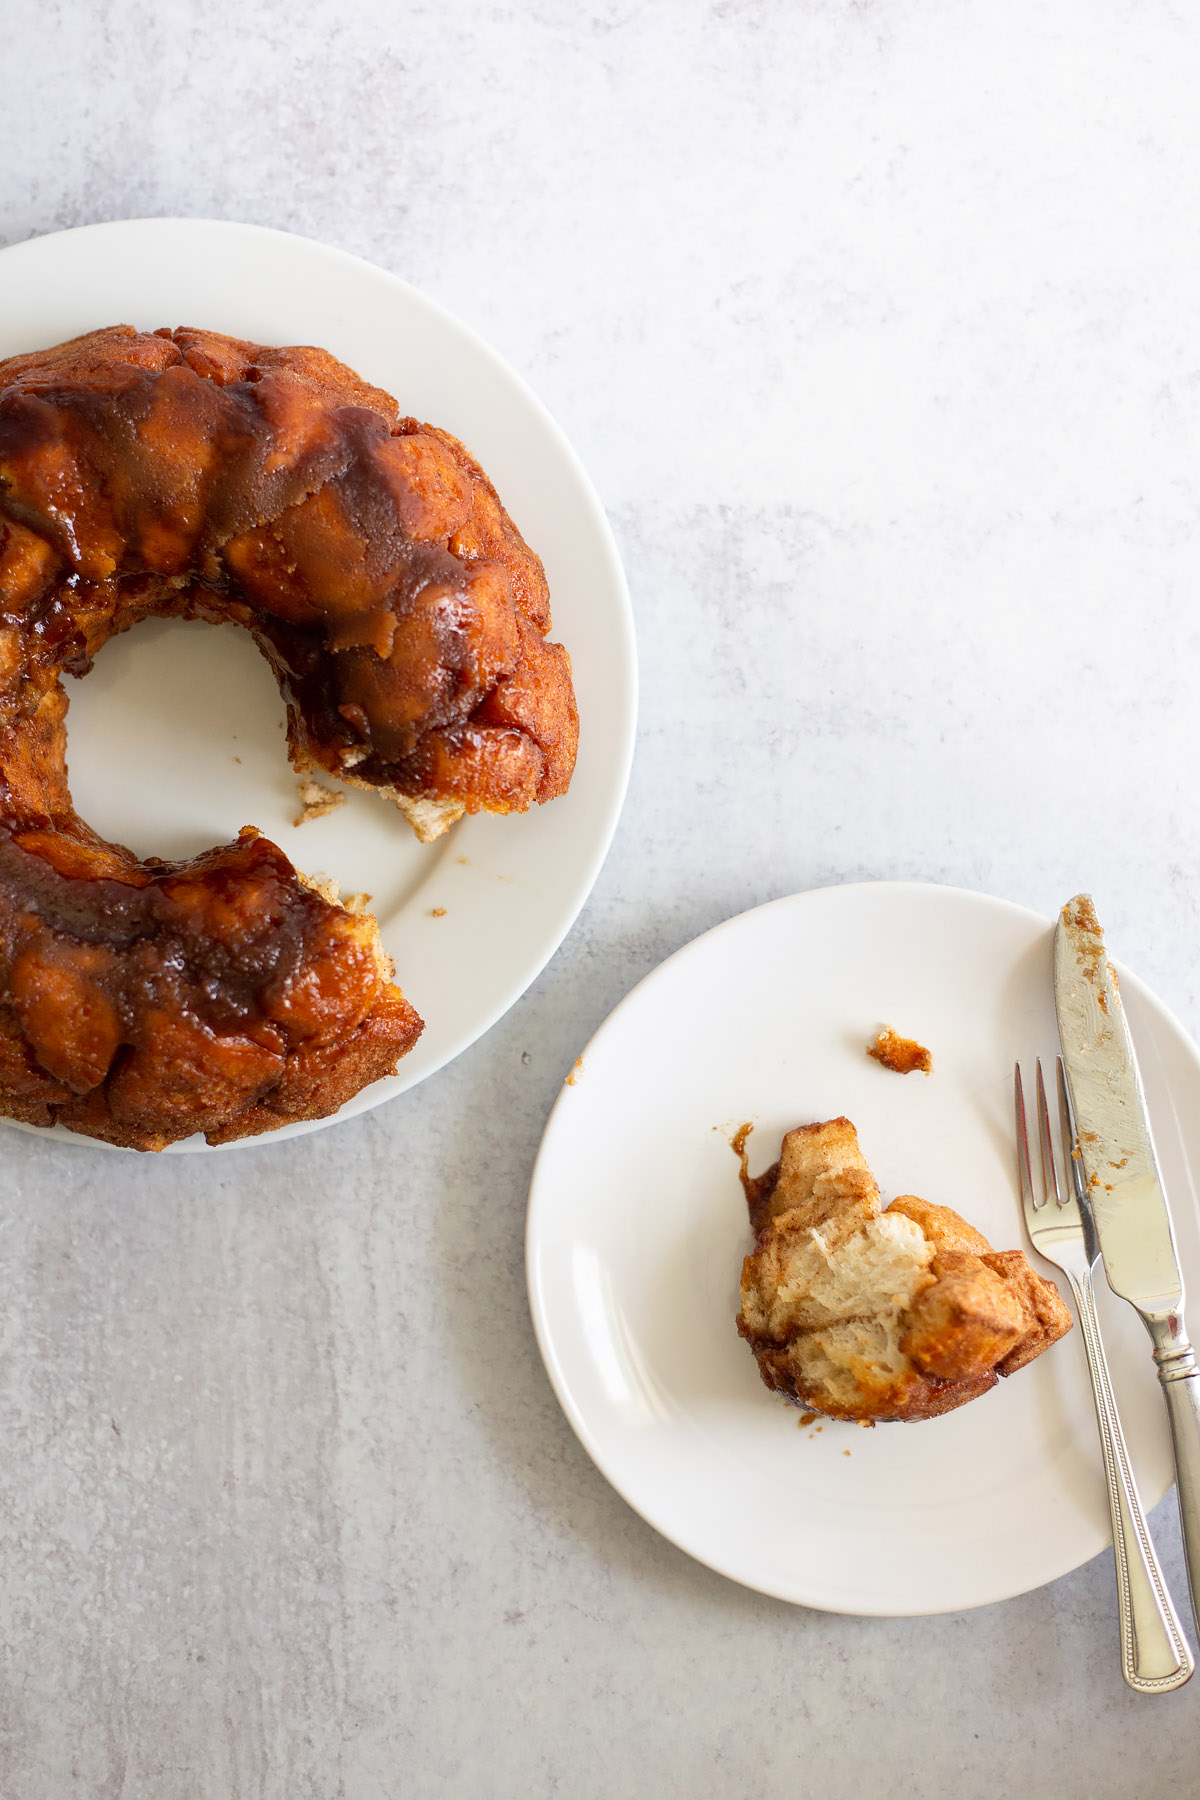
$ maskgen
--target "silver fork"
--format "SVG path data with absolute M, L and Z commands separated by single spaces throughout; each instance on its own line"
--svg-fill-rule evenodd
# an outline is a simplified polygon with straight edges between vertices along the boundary
M 1182 1686 L 1192 1675 L 1195 1663 L 1161 1573 L 1132 1470 L 1101 1340 L 1095 1307 L 1092 1270 L 1100 1253 L 1079 1163 L 1074 1151 L 1076 1139 L 1061 1057 L 1058 1061 L 1058 1103 L 1064 1160 L 1070 1177 L 1060 1184 L 1040 1059 L 1036 1078 L 1042 1197 L 1035 1199 L 1020 1065 L 1015 1068 L 1017 1162 L 1027 1233 L 1036 1250 L 1067 1275 L 1076 1303 L 1088 1363 L 1103 1455 L 1112 1524 L 1120 1623 L 1122 1670 L 1126 1684 L 1140 1692 L 1163 1692 Z

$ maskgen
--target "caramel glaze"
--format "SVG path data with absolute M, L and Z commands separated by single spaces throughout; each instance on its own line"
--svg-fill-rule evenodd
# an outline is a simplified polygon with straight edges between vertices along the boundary
M 150 615 L 243 625 L 271 661 L 287 703 L 291 758 L 440 811 L 434 830 L 460 810 L 516 811 L 565 791 L 574 765 L 577 724 L 567 653 L 544 639 L 550 618 L 545 577 L 479 467 L 451 436 L 400 416 L 393 400 L 317 349 L 269 349 L 193 329 L 142 334 L 122 325 L 0 364 L 0 1112 L 149 1149 L 202 1129 L 213 1143 L 332 1111 L 367 1082 L 391 1071 L 422 1025 L 395 985 L 371 915 L 350 916 L 305 886 L 281 851 L 254 831 L 185 864 L 143 860 L 98 838 L 73 812 L 67 780 L 63 672 L 83 676 L 107 639 Z

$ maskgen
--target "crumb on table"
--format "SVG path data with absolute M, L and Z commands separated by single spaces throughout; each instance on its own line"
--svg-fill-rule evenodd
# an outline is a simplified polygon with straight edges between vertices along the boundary
M 346 802 L 345 791 L 334 791 L 310 778 L 304 778 L 297 784 L 302 810 L 293 820 L 293 825 L 298 826 L 329 813 Z
M 438 906 L 431 909 L 430 916 L 437 918 L 444 917 L 446 913 L 446 908 L 442 906 Z
M 888 1069 L 901 1074 L 921 1072 L 927 1075 L 933 1071 L 933 1057 L 931 1052 L 914 1039 L 902 1037 L 890 1027 L 883 1027 L 866 1047 L 868 1055 Z

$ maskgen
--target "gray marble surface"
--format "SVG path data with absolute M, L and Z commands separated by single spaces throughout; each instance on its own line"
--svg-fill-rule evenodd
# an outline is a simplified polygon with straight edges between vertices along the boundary
M 581 451 L 616 526 L 637 610 L 644 684 L 639 752 L 623 824 L 592 899 L 560 955 L 504 1021 L 441 1076 L 372 1115 L 278 1148 L 154 1162 L 5 1135 L 0 1228 L 0 1791 L 16 1800 L 457 1800 L 458 1796 L 975 1799 L 1014 1791 L 1041 1800 L 1196 1791 L 1200 1690 L 1140 1701 L 1120 1685 L 1106 1558 L 1026 1598 L 960 1616 L 889 1622 L 820 1615 L 741 1591 L 664 1543 L 609 1490 L 568 1431 L 540 1366 L 525 1305 L 521 1224 L 532 1157 L 565 1070 L 612 1004 L 669 951 L 744 906 L 823 882 L 920 876 L 1050 909 L 1086 884 L 1124 955 L 1194 1030 L 1200 1023 L 1196 686 L 1199 663 L 1200 20 L 1176 0 L 597 0 L 595 5 L 436 4 L 13 0 L 5 9 L 0 242 L 92 220 L 163 213 L 239 218 L 296 230 L 377 260 L 458 312 L 532 381 Z M 1155 1517 L 1172 1578 L 1183 1580 L 1170 1502 Z

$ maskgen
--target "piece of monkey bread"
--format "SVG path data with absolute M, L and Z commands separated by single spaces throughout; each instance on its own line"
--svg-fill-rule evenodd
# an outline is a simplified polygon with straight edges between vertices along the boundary
M 757 1240 L 744 1262 L 738 1330 L 754 1351 L 764 1382 L 796 1405 L 833 1418 L 868 1423 L 925 1419 L 961 1406 L 1033 1360 L 1071 1328 L 1072 1318 L 1053 1284 L 1037 1275 L 1021 1251 L 999 1251 L 953 1210 L 906 1194 L 885 1209 L 850 1120 L 843 1117 L 794 1129 L 784 1137 L 779 1161 L 757 1179 L 742 1174 Z

